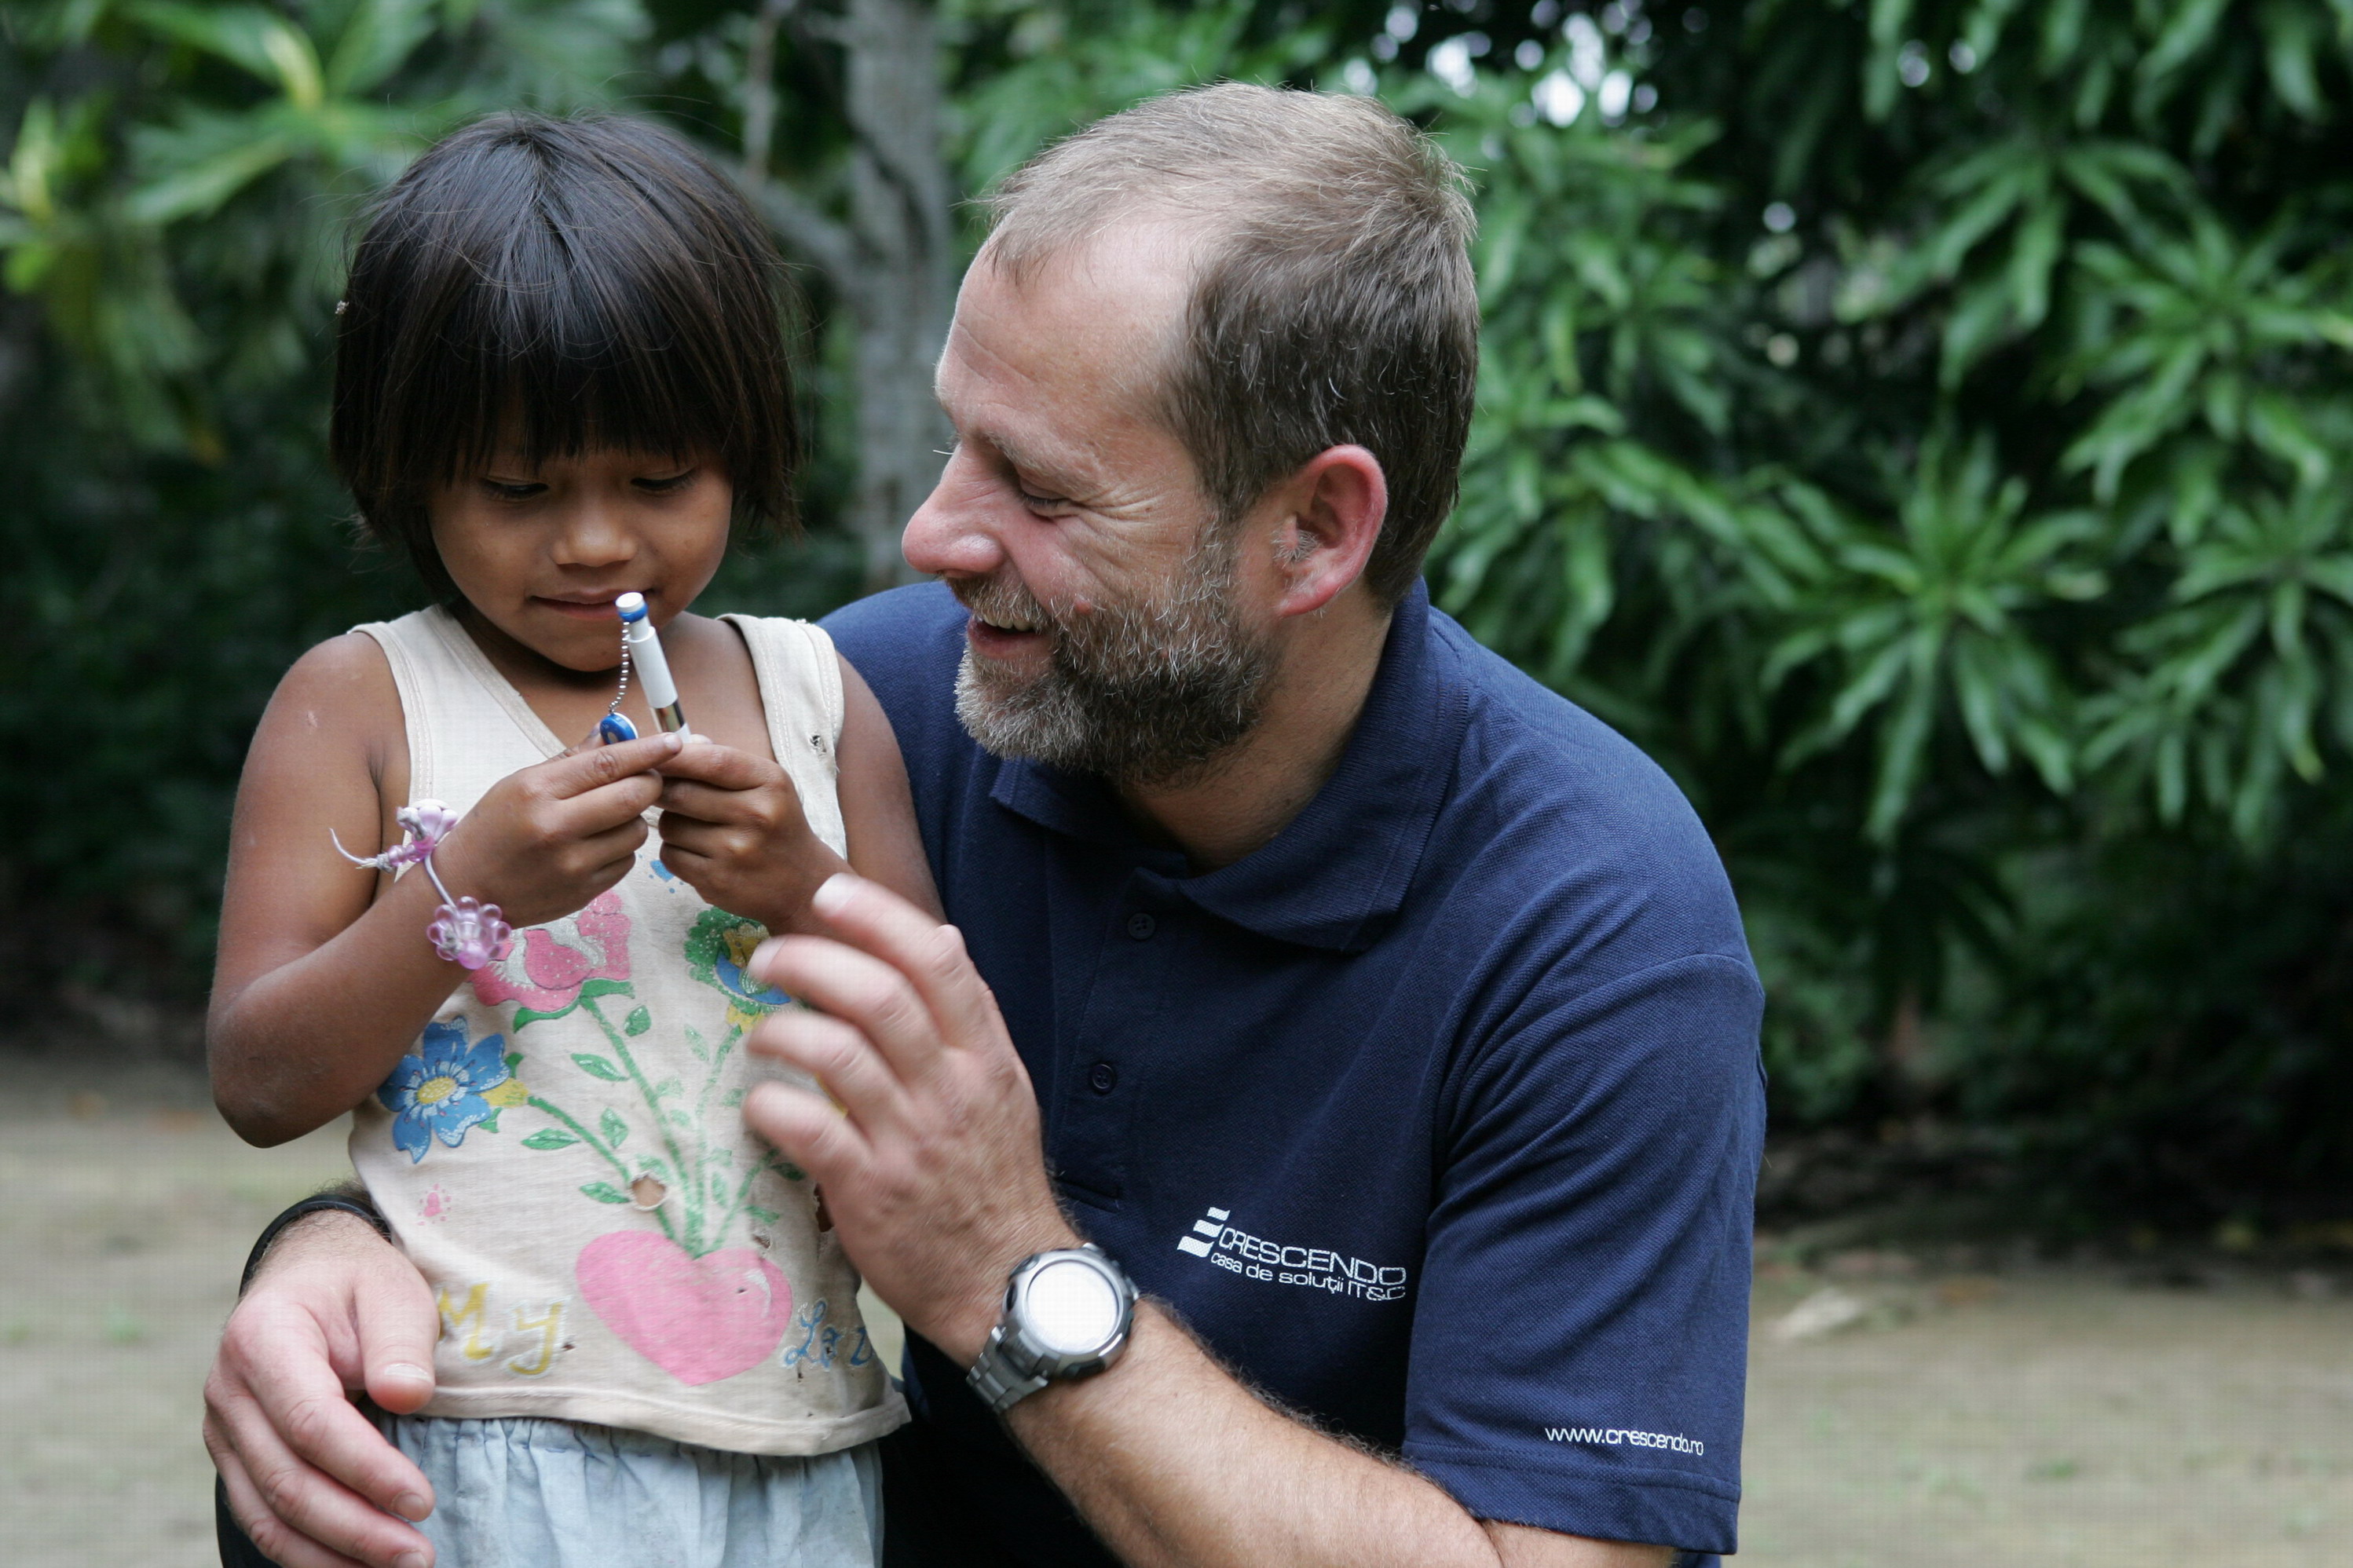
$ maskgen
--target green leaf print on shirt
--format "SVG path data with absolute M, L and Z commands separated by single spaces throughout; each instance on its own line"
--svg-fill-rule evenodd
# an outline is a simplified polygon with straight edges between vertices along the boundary
M 744 968 L 766 932 L 758 924 L 714 909 L 700 915 L 683 943 L 689 973 L 727 996 L 726 1034 L 714 1043 L 689 1025 L 681 1030 L 691 1056 L 704 1068 L 698 1087 L 675 1075 L 651 1082 L 631 1047 L 659 1023 L 645 1004 L 636 1005 L 617 1025 L 599 1003 L 609 995 L 636 996 L 628 980 L 628 917 L 617 909 L 600 918 L 596 934 L 604 942 L 606 972 L 581 979 L 575 994 L 525 995 L 519 987 L 508 987 L 519 1005 L 513 1029 L 575 1013 L 594 1022 L 606 1039 L 606 1052 L 576 1051 L 569 1058 L 577 1070 L 602 1083 L 632 1085 L 645 1113 L 642 1121 L 612 1106 L 575 1115 L 548 1092 L 533 1092 L 525 1103 L 555 1122 L 522 1140 L 524 1148 L 549 1152 L 578 1146 L 607 1166 L 614 1179 L 586 1183 L 578 1190 L 595 1203 L 633 1205 L 653 1215 L 663 1234 L 695 1258 L 723 1248 L 739 1215 L 753 1224 L 775 1225 L 781 1215 L 748 1202 L 754 1181 L 770 1171 L 788 1181 L 805 1181 L 804 1173 L 765 1147 L 740 1173 L 732 1139 L 712 1139 L 706 1121 L 715 1111 L 724 1119 L 741 1102 L 742 1089 L 722 1089 L 722 1080 L 748 1027 L 790 999 L 749 979 Z M 633 1199 L 650 1177 L 659 1202 Z

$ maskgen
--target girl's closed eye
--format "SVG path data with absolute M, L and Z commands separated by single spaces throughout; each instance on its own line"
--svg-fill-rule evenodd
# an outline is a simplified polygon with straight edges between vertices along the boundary
M 665 495 L 676 493 L 688 488 L 700 475 L 699 468 L 691 467 L 674 474 L 661 477 L 645 476 L 635 479 L 632 482 L 635 488 L 646 493 L 656 495 Z
M 491 500 L 508 502 L 520 502 L 533 499 L 544 493 L 549 488 L 545 483 L 536 480 L 507 479 L 486 476 L 480 481 L 484 491 Z

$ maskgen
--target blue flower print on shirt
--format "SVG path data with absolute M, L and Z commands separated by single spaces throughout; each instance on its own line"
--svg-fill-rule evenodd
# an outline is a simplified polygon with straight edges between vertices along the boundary
M 469 1129 L 491 1117 L 496 1109 L 484 1094 L 511 1077 L 503 1054 L 503 1036 L 492 1034 L 469 1046 L 462 1024 L 451 1021 L 429 1023 L 421 1035 L 417 1053 L 404 1058 L 377 1093 L 377 1100 L 394 1114 L 393 1139 L 396 1147 L 409 1153 L 413 1163 L 421 1162 L 433 1136 L 452 1149 L 459 1145 Z
M 698 979 L 729 996 L 728 1019 L 731 1027 L 748 1030 L 767 1013 L 789 1004 L 792 999 L 780 989 L 762 984 L 747 973 L 746 966 L 767 934 L 764 926 L 712 907 L 704 910 L 690 931 L 684 947 L 689 971 Z

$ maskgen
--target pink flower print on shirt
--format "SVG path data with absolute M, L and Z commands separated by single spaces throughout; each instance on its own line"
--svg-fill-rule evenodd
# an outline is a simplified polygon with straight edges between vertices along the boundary
M 582 998 L 584 991 L 592 995 L 627 990 L 630 971 L 628 942 L 631 923 L 617 893 L 608 889 L 580 910 L 572 921 L 580 947 L 559 942 L 549 926 L 534 926 L 522 932 L 520 951 L 474 973 L 471 984 L 484 1004 L 519 1003 L 531 1016 L 552 1017 L 569 1012 Z

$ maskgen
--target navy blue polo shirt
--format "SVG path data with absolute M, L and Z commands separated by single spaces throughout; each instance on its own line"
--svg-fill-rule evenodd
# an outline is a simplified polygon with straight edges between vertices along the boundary
M 1362 717 L 1330 781 L 1269 845 L 1207 874 L 1139 835 L 1099 781 L 983 752 L 956 721 L 953 691 L 966 616 L 944 587 L 930 584 L 859 601 L 824 623 L 892 720 L 944 904 L 997 996 L 1040 1099 L 1046 1156 L 1073 1220 L 1249 1384 L 1325 1426 L 1395 1452 L 1481 1518 L 1711 1553 L 1735 1547 L 1754 1180 L 1763 1133 L 1759 989 L 1723 868 L 1694 814 L 1665 774 L 1620 736 L 1481 647 L 1416 589 L 1397 613 Z M 914 1339 L 905 1366 L 929 1509 L 956 1522 L 955 1562 L 1108 1565 L 1113 1561 L 963 1385 L 962 1369 Z

